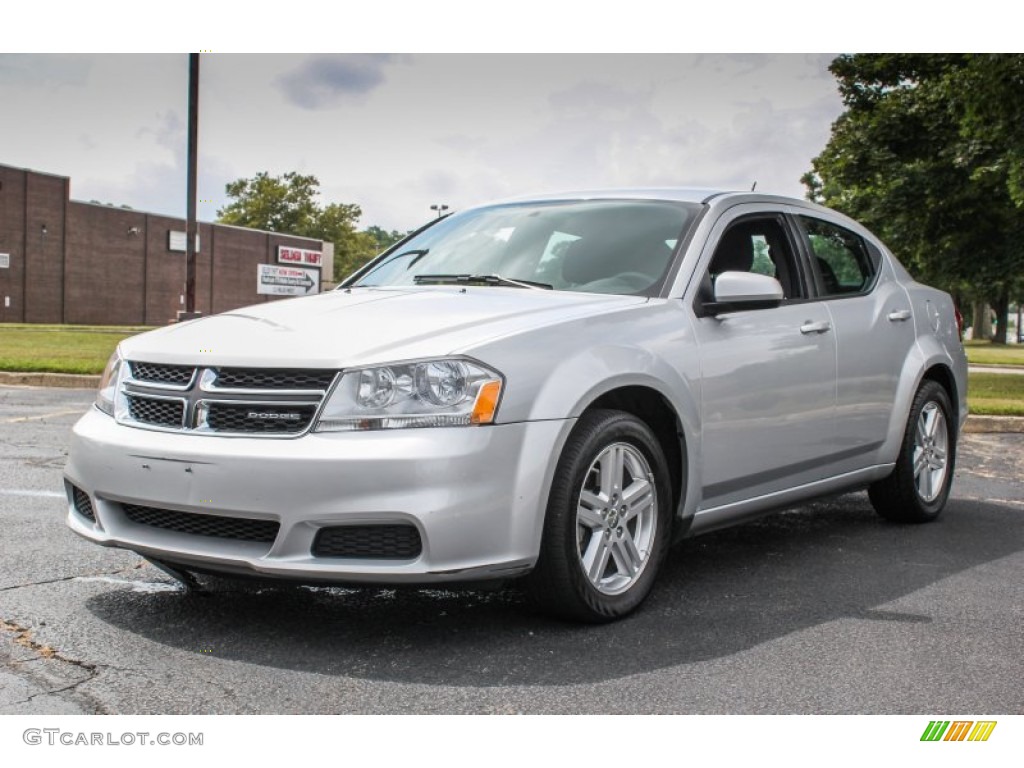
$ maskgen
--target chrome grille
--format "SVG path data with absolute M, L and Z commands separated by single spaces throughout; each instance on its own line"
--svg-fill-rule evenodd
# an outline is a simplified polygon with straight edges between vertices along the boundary
M 181 400 L 159 399 L 131 395 L 127 395 L 128 409 L 130 415 L 133 420 L 141 423 L 164 427 L 182 427 L 185 403 Z
M 250 433 L 301 433 L 310 425 L 316 411 L 316 405 L 254 405 L 214 402 L 207 407 L 206 422 L 209 429 L 221 432 Z
M 312 554 L 316 557 L 339 557 L 369 559 L 414 559 L 422 553 L 421 537 L 417 528 L 410 524 L 375 524 L 373 525 L 351 525 L 326 527 L 319 530 L 312 546 Z
M 338 372 L 324 369 L 260 368 L 169 365 L 130 361 L 132 375 L 122 381 L 116 413 L 120 423 L 141 428 L 192 433 L 197 435 L 224 434 L 274 438 L 297 437 L 311 429 L 324 398 Z
M 131 504 L 122 504 L 122 509 L 126 517 L 134 523 L 192 535 L 254 542 L 273 543 L 280 527 L 278 522 L 274 521 L 180 512 L 178 511 Z
M 195 367 L 157 364 L 141 362 L 131 362 L 132 377 L 138 381 L 185 387 L 191 382 L 195 371 Z
M 218 388 L 322 391 L 329 387 L 335 375 L 335 371 L 288 369 L 220 368 L 217 374 L 215 384 Z

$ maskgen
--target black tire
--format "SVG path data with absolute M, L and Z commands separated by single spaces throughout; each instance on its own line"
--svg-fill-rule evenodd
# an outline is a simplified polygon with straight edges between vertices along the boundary
M 594 623 L 611 621 L 626 615 L 638 607 L 650 591 L 670 540 L 672 516 L 672 498 L 668 467 L 662 450 L 650 427 L 629 413 L 611 410 L 595 410 L 584 413 L 572 431 L 558 461 L 546 511 L 541 550 L 535 567 L 524 583 L 533 604 L 542 611 L 561 618 Z M 601 485 L 617 474 L 622 487 Z M 588 576 L 584 564 L 589 554 L 593 576 Z M 600 496 L 608 499 L 607 503 L 595 504 Z M 654 482 L 637 477 L 646 473 Z M 633 495 L 633 503 L 627 502 L 626 495 Z M 620 467 L 606 473 L 606 467 Z M 587 513 L 577 513 L 586 505 Z M 648 487 L 652 497 L 647 504 Z M 632 494 L 617 494 L 632 489 Z
M 913 402 L 894 470 L 890 476 L 873 484 L 869 489 L 869 497 L 877 513 L 887 520 L 902 523 L 920 523 L 934 521 L 944 508 L 949 494 L 955 467 L 957 428 L 949 395 L 941 385 L 934 381 L 926 380 L 921 385 Z M 915 473 L 915 454 L 920 460 L 937 462 L 936 445 L 944 444 L 945 462 L 941 480 L 927 486 L 934 476 L 929 468 L 923 469 L 920 483 Z M 919 433 L 918 426 L 925 412 L 941 416 L 941 422 L 936 422 L 929 442 L 923 432 Z M 929 478 L 924 480 L 924 473 L 928 473 Z

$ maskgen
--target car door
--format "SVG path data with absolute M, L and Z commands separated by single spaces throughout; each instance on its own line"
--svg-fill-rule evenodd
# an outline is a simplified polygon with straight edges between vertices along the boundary
M 836 439 L 842 454 L 834 469 L 836 473 L 851 471 L 878 463 L 877 452 L 887 435 L 902 369 L 916 338 L 909 298 L 877 247 L 847 227 L 818 215 L 799 214 L 795 218 L 815 279 L 815 290 L 829 311 L 837 350 Z
M 696 337 L 701 369 L 701 475 L 704 510 L 775 492 L 824 477 L 834 449 L 836 350 L 829 312 L 821 302 L 811 297 L 807 269 L 798 257 L 796 236 L 781 210 L 768 212 L 748 206 L 738 206 L 716 224 L 697 268 L 701 281 L 694 304 Z M 782 283 L 785 299 L 777 306 L 701 316 L 701 304 L 713 290 L 713 282 L 721 271 L 754 271 L 772 275 Z

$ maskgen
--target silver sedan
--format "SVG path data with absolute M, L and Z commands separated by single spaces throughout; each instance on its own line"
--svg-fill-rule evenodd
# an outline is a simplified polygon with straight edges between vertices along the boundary
M 650 590 L 671 542 L 825 494 L 866 487 L 879 514 L 897 523 L 933 521 L 949 496 L 959 429 L 966 417 L 966 363 L 955 309 L 949 295 L 915 282 L 880 241 L 848 217 L 806 202 L 761 194 L 683 190 L 614 190 L 515 200 L 471 209 L 437 221 L 387 251 L 327 295 L 263 304 L 143 334 L 124 341 L 108 367 L 94 408 L 76 425 L 66 473 L 70 528 L 98 544 L 134 550 L 189 583 L 194 572 L 333 583 L 414 584 L 515 580 L 543 610 L 583 621 L 608 621 L 635 610 Z

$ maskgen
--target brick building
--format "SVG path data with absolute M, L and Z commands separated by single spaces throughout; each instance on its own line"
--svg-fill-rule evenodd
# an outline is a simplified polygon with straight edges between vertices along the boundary
M 70 180 L 65 177 L 0 165 L 0 322 L 141 325 L 162 325 L 175 317 L 182 305 L 185 277 L 184 219 L 74 200 L 69 198 Z M 200 248 L 197 257 L 196 309 L 205 315 L 283 297 L 258 293 L 258 264 L 278 264 L 279 246 L 324 253 L 323 262 L 328 265 L 323 280 L 330 280 L 331 245 L 317 240 L 224 225 L 198 223 Z

